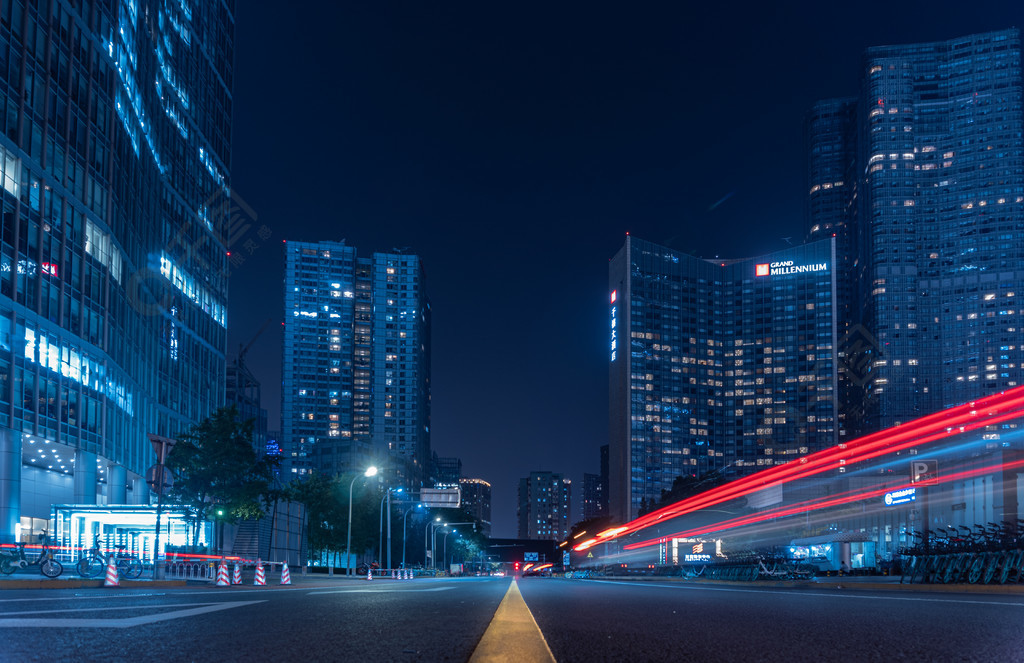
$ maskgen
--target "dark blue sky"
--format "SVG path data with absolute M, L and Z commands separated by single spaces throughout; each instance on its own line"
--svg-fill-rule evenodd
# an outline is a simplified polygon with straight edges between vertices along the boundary
M 860 57 L 867 46 L 946 39 L 968 33 L 1024 25 L 1024 10 L 1018 1 L 866 3 L 799 2 L 797 7 L 732 3 L 548 3 L 388 2 L 288 5 L 269 0 L 242 0 L 236 4 L 233 188 L 258 217 L 234 248 L 246 259 L 231 275 L 229 358 L 269 317 L 275 321 L 249 350 L 248 362 L 261 381 L 272 428 L 279 427 L 283 253 L 281 239 L 344 239 L 364 253 L 406 246 L 424 258 L 433 310 L 433 448 L 439 455 L 462 457 L 464 474 L 492 482 L 494 536 L 514 536 L 517 479 L 535 469 L 562 472 L 574 479 L 574 519 L 578 517 L 583 472 L 598 472 L 598 448 L 607 442 L 607 264 L 628 233 L 702 256 L 746 257 L 778 249 L 804 235 L 802 117 L 816 99 L 857 94 Z

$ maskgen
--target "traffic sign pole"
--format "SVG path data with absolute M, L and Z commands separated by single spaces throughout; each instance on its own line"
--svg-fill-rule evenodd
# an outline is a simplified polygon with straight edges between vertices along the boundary
M 165 579 L 164 566 L 160 557 L 160 538 L 163 492 L 165 484 L 165 475 L 167 471 L 165 465 L 166 457 L 175 444 L 176 440 L 149 433 L 148 437 L 157 454 L 158 463 L 153 468 L 153 479 L 156 486 L 158 498 L 156 514 L 154 553 L 154 570 L 153 574 L 154 580 L 161 580 Z

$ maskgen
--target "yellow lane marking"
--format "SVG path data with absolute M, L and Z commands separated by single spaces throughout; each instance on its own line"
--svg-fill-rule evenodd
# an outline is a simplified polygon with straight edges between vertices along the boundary
M 514 579 L 506 594 L 499 605 L 495 615 L 470 659 L 470 663 L 555 663 L 555 659 L 533 616 L 521 595 L 517 584 Z

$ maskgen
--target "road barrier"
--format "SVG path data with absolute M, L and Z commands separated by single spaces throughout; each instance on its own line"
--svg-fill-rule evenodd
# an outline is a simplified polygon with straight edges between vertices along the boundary
M 212 582 L 215 580 L 215 573 L 214 564 L 207 562 L 186 562 L 181 561 L 168 563 L 166 567 L 166 577 L 170 579 L 189 580 L 193 581 Z
M 115 560 L 112 555 L 107 565 L 105 580 L 104 582 L 104 586 L 119 586 L 119 575 Z

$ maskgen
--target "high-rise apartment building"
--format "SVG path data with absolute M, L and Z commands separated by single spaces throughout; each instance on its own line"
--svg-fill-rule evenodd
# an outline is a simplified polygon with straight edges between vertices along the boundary
M 568 536 L 570 522 L 571 480 L 558 473 L 539 471 L 532 471 L 528 477 L 520 479 L 518 494 L 518 536 L 522 539 L 540 539 L 561 540 Z
M 700 477 L 716 470 L 735 478 L 836 444 L 838 431 L 836 413 L 836 243 L 830 238 L 756 258 L 740 260 L 704 260 L 627 235 L 625 246 L 611 261 L 609 290 L 610 444 L 610 512 L 618 520 L 634 519 L 642 508 L 657 501 L 678 476 Z
M 382 463 L 391 484 L 418 487 L 428 478 L 430 465 L 430 306 L 426 295 L 422 263 L 416 255 L 398 252 L 377 253 L 364 257 L 343 242 L 286 242 L 285 309 L 281 443 L 292 474 L 316 471 L 334 474 L 364 469 L 370 463 Z
M 233 65 L 234 3 L 230 0 L 196 3 L 114 0 L 3 2 L 0 9 L 0 188 L 3 216 L 0 243 L 0 400 L 0 542 L 42 531 L 55 503 L 149 504 L 149 492 L 142 475 L 156 459 L 146 434 L 174 436 L 221 404 L 224 397 Z M 71 545 L 91 544 L 90 532 L 81 532 Z
M 609 504 L 608 499 L 609 445 L 601 445 L 600 450 L 600 474 L 583 473 L 582 496 L 580 507 L 580 516 L 582 520 L 588 520 L 596 518 L 609 516 Z
M 481 525 L 481 532 L 489 539 L 491 531 L 491 484 L 485 480 L 470 478 L 462 478 L 459 482 L 461 497 L 461 508 L 473 516 Z
M 809 117 L 808 203 L 810 238 L 835 235 L 841 255 L 849 251 L 849 286 L 850 334 L 840 345 L 844 399 L 856 432 L 867 433 L 1022 383 L 1024 361 L 1020 323 L 1024 278 L 1024 125 L 1022 118 L 1021 45 L 1018 31 L 1013 29 L 929 43 L 869 48 L 865 54 L 860 98 L 819 102 Z
M 608 515 L 607 494 L 607 484 L 603 477 L 598 474 L 584 473 L 583 478 L 582 513 L 582 519 L 587 520 Z

